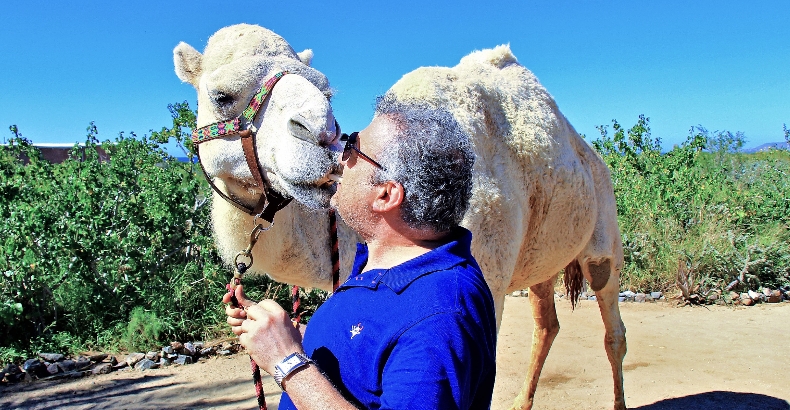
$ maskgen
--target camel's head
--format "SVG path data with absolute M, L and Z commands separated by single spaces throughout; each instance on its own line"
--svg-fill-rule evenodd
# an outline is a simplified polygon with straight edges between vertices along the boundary
M 275 74 L 282 71 L 289 72 L 275 86 L 253 122 L 258 131 L 255 141 L 261 171 L 272 189 L 313 208 L 327 207 L 335 188 L 331 176 L 338 170 L 339 130 L 330 105 L 331 92 L 326 76 L 309 66 L 313 53 L 309 50 L 297 54 L 283 38 L 263 27 L 241 24 L 221 29 L 210 38 L 203 54 L 183 42 L 174 49 L 175 71 L 180 79 L 193 85 L 198 93 L 198 109 L 197 126 L 201 127 L 239 116 L 262 85 Z M 233 135 L 226 138 L 213 139 L 200 144 L 200 160 L 207 174 L 226 195 L 248 207 L 254 206 L 261 193 L 246 162 L 239 136 Z

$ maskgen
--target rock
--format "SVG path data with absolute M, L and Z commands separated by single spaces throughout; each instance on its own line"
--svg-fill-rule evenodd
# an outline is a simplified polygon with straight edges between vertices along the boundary
M 184 365 L 191 364 L 192 362 L 192 357 L 187 355 L 178 355 L 178 358 L 173 361 L 173 364 L 180 365 Z
M 89 358 L 82 356 L 81 356 L 77 358 L 76 363 L 76 367 L 78 370 L 82 370 L 92 365 L 93 364 Z
M 207 356 L 209 356 L 215 353 L 216 348 L 214 347 L 211 347 L 203 349 L 200 351 L 200 355 L 204 357 Z
M 142 371 L 146 370 L 156 368 L 158 367 L 157 363 L 152 360 L 145 358 L 143 358 L 135 364 L 134 369 Z
M 101 374 L 107 374 L 113 371 L 113 367 L 114 366 L 109 363 L 103 363 L 99 364 L 91 370 L 92 374 L 96 375 Z
M 149 351 L 145 356 L 145 358 L 151 360 L 155 361 L 158 360 L 159 356 L 159 353 L 155 351 Z
M 141 353 L 131 353 L 133 354 L 129 354 L 126 358 L 125 361 L 129 366 L 133 366 L 137 363 L 145 358 L 145 354 Z
M 172 361 L 163 357 L 162 357 L 158 363 L 159 367 L 163 367 L 170 366 L 172 363 Z
M 620 293 L 620 296 L 623 296 L 627 298 L 634 298 L 635 295 L 637 295 L 633 292 L 629 290 L 627 290 L 625 291 Z
M 23 371 L 16 365 L 12 363 L 10 363 L 1 371 L 7 375 L 10 375 L 21 374 Z
M 597 299 L 598 298 L 594 295 L 590 296 L 588 296 L 588 300 L 592 301 L 596 301 Z
M 636 293 L 634 297 L 635 302 L 640 303 L 644 303 L 646 299 L 646 295 L 643 293 Z
M 128 363 L 125 361 L 123 361 L 113 365 L 113 369 L 118 370 L 128 367 Z
M 60 367 L 61 371 L 66 372 L 72 371 L 76 369 L 77 365 L 75 361 L 67 359 L 57 363 L 56 364 Z
M 107 354 L 95 354 L 97 355 L 92 355 L 88 357 L 90 361 L 95 363 L 104 361 L 109 355 Z
M 230 350 L 232 349 L 234 345 L 232 343 L 225 341 L 220 346 L 220 350 Z
M 736 301 L 740 299 L 740 295 L 736 292 L 734 291 L 730 291 L 729 296 L 731 301 Z
M 770 303 L 778 303 L 782 301 L 782 293 L 777 290 L 773 290 L 775 291 L 771 291 L 771 294 L 767 296 L 767 302 Z
M 176 359 L 179 355 L 180 354 L 174 353 L 172 354 L 165 355 L 165 358 L 172 360 Z
M 659 300 L 657 299 L 661 299 L 662 295 L 662 292 L 651 292 L 650 294 L 653 298 L 654 299 Z
M 191 342 L 187 342 L 183 344 L 183 354 L 192 356 L 196 353 L 196 349 L 192 343 Z
M 47 366 L 38 359 L 28 359 L 23 365 L 23 369 L 25 373 L 29 375 L 31 379 L 36 379 L 46 377 L 50 375 L 47 369 Z
M 786 300 L 790 300 L 790 291 L 785 291 L 784 294 L 784 296 Z
M 50 375 L 52 375 L 56 374 L 60 372 L 60 368 L 57 363 L 53 363 L 47 366 L 47 370 Z
M 172 347 L 174 351 L 177 351 L 182 349 L 183 348 L 183 344 L 179 342 L 175 341 L 173 342 L 171 342 L 170 346 Z
M 718 300 L 719 298 L 719 297 L 718 293 L 712 292 L 707 295 L 707 300 L 712 302 Z
M 162 353 L 166 355 L 173 354 L 174 352 L 174 348 L 171 346 L 166 346 L 161 349 Z
M 229 350 L 225 349 L 223 350 L 221 350 L 217 351 L 217 354 L 221 356 L 227 356 L 232 354 L 233 353 Z
M 754 304 L 755 303 L 753 299 L 750 298 L 740 299 L 742 305 L 746 306 L 750 306 Z
M 752 299 L 756 302 L 762 301 L 764 298 L 764 294 L 760 293 L 762 292 L 757 292 L 749 290 L 747 293 L 750 298 Z
M 109 362 L 112 366 L 116 366 L 118 363 L 118 361 L 116 357 L 115 356 L 111 356 L 110 358 L 110 362 Z
M 48 362 L 57 362 L 62 360 L 66 357 L 62 354 L 54 353 L 40 353 L 39 356 L 42 359 Z
M 514 297 L 521 297 L 521 291 L 515 291 L 511 293 L 511 296 Z
M 762 288 L 762 293 L 766 296 L 770 296 L 772 294 L 772 290 L 769 288 L 766 287 Z
M 623 302 L 625 302 L 626 298 L 625 296 L 619 296 L 618 299 L 618 301 L 622 303 Z
M 648 302 L 653 302 L 655 300 L 652 296 L 651 294 L 646 294 L 645 297 L 645 301 Z
M 194 346 L 196 350 L 200 350 L 204 348 L 204 342 L 200 342 L 194 342 Z

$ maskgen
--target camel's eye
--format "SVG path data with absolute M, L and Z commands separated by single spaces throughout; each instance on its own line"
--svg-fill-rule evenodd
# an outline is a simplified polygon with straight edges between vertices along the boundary
M 216 91 L 212 93 L 212 98 L 217 106 L 227 106 L 233 104 L 235 98 L 231 95 L 220 91 Z

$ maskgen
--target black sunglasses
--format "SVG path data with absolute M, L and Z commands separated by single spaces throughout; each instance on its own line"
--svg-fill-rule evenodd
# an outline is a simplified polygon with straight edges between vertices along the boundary
M 367 155 L 362 152 L 357 148 L 358 132 L 354 132 L 349 135 L 344 133 L 341 136 L 340 141 L 345 141 L 345 144 L 342 156 L 342 161 L 347 161 L 350 157 L 353 150 L 361 157 L 380 169 L 384 169 L 384 167 Z

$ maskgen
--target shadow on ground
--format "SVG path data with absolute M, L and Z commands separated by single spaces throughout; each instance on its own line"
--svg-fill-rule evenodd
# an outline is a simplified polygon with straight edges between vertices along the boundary
M 716 410 L 720 409 L 733 410 L 750 410 L 754 409 L 769 410 L 790 410 L 790 403 L 784 400 L 777 398 L 760 394 L 731 392 L 727 391 L 714 391 L 682 397 L 667 399 L 651 404 L 634 408 L 631 410 L 674 410 L 697 409 Z
M 67 384 L 49 386 L 45 383 L 32 383 L 24 387 L 20 386 L 13 389 L 0 389 L 0 409 L 50 409 L 54 408 L 74 410 L 83 409 L 168 409 L 234 407 L 249 398 L 228 399 L 227 391 L 240 383 L 250 384 L 248 378 L 229 379 L 209 387 L 202 385 L 198 386 L 175 382 L 172 375 L 155 375 L 132 379 L 108 380 L 94 383 L 88 387 L 70 389 Z M 266 395 L 269 400 L 274 396 L 279 396 L 279 392 Z

